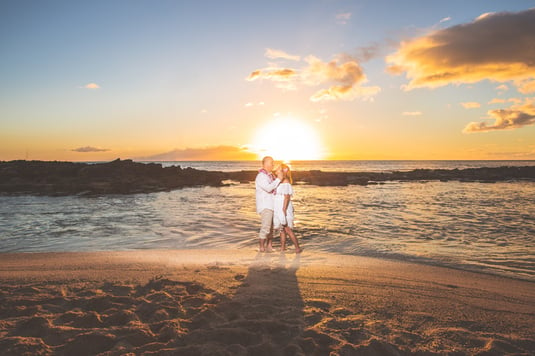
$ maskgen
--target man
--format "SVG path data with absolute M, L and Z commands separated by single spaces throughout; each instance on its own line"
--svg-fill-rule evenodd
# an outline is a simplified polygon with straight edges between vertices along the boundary
M 273 228 L 273 220 L 274 198 L 275 191 L 282 179 L 282 171 L 277 169 L 277 177 L 274 177 L 272 173 L 274 162 L 273 157 L 265 156 L 262 161 L 262 169 L 260 169 L 255 180 L 256 194 L 256 206 L 257 212 L 261 217 L 261 226 L 259 234 L 259 252 L 272 252 Z

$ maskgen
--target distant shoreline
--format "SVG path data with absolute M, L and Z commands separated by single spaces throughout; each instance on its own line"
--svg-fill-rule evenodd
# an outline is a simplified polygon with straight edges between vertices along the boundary
M 138 194 L 172 190 L 197 186 L 223 186 L 231 182 L 248 183 L 254 181 L 257 171 L 247 170 L 228 172 L 202 170 L 188 167 L 184 168 L 177 166 L 163 167 L 161 163 L 144 163 L 118 159 L 110 162 L 94 163 L 47 161 L 16 161 L 0 162 L 0 194 L 19 195 L 23 194 L 56 196 L 75 195 Z M 380 184 L 390 181 L 451 181 L 491 183 L 501 181 L 535 181 L 535 166 L 505 166 L 501 167 L 490 167 L 455 169 L 416 169 L 408 171 L 378 172 L 330 172 L 318 170 L 294 171 L 294 179 L 297 183 L 321 186 L 336 186 Z

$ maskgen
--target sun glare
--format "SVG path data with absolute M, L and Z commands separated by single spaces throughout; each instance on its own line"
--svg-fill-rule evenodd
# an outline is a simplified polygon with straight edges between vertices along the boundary
M 291 118 L 278 118 L 260 127 L 256 134 L 250 149 L 261 157 L 268 155 L 277 160 L 289 161 L 296 160 L 316 160 L 324 158 L 323 148 L 319 137 L 313 128 L 298 120 Z

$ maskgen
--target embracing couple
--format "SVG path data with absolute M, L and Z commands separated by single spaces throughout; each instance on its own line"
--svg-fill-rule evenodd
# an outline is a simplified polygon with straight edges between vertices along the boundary
M 281 251 L 286 251 L 286 236 L 288 235 L 295 246 L 295 252 L 300 254 L 302 250 L 293 231 L 293 206 L 291 200 L 293 192 L 291 185 L 292 181 L 290 168 L 283 164 L 277 167 L 275 171 L 276 177 L 273 173 L 274 161 L 272 157 L 267 156 L 262 159 L 262 169 L 260 169 L 255 181 L 256 191 L 256 204 L 257 212 L 261 217 L 261 226 L 259 234 L 259 252 L 272 252 L 273 229 L 280 231 L 281 247 Z

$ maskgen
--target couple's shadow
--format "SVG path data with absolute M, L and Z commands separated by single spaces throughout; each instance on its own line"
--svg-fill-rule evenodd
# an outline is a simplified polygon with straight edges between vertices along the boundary
M 300 266 L 300 254 L 288 259 L 284 253 L 276 254 L 263 254 L 259 253 L 250 264 L 246 276 L 236 275 L 242 281 L 232 298 L 220 301 L 212 310 L 206 312 L 201 320 L 192 320 L 190 331 L 183 340 L 188 345 L 203 343 L 205 347 L 205 354 L 260 355 L 298 354 L 303 352 L 298 344 L 304 328 L 304 305 L 297 279 L 296 273 Z

